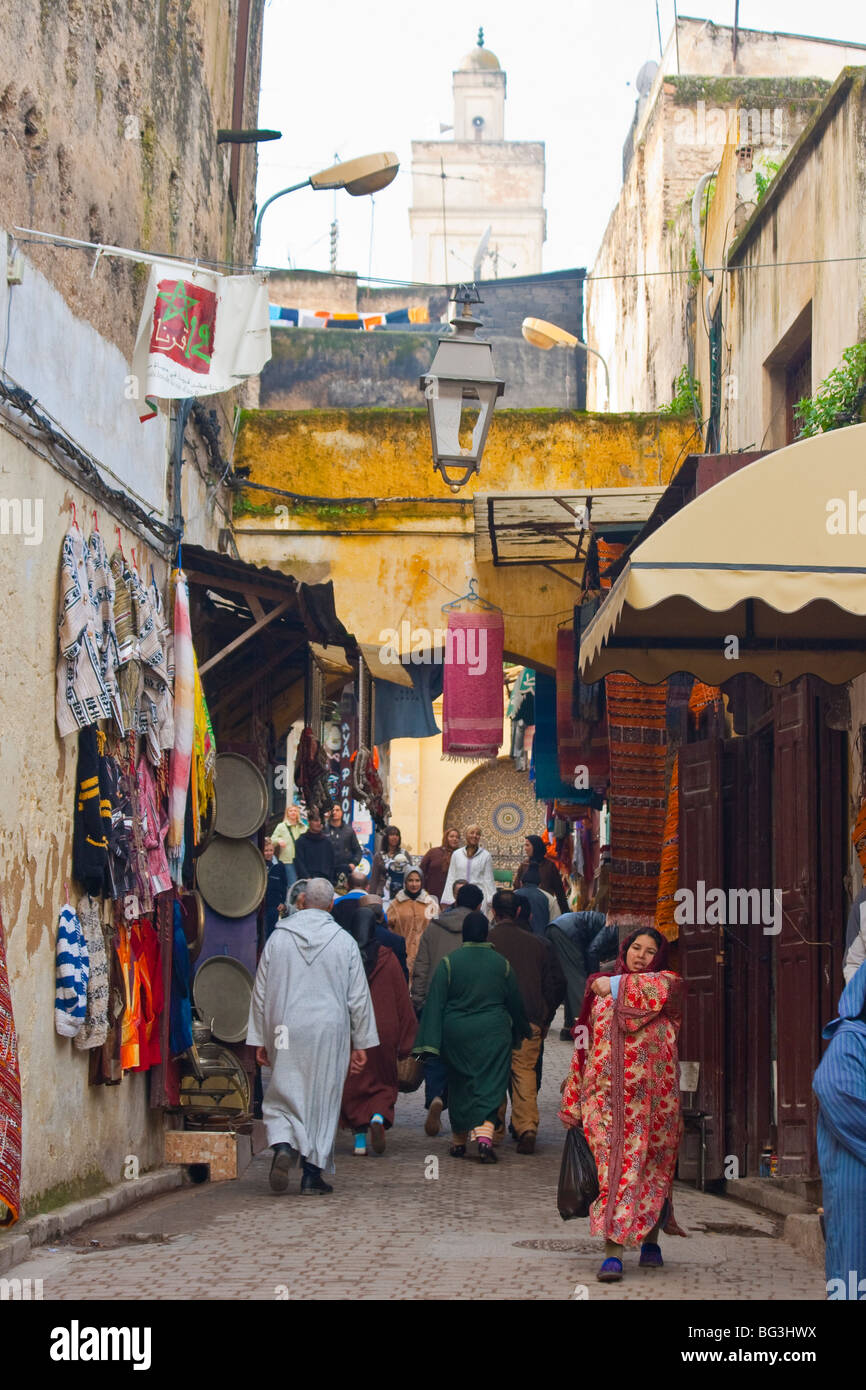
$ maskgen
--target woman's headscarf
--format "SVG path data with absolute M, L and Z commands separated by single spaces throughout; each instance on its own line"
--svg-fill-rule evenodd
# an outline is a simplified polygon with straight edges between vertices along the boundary
M 375 937 L 377 914 L 373 908 L 359 905 L 358 899 L 345 899 L 333 906 L 332 915 L 339 925 L 352 936 L 359 948 L 367 978 L 371 975 L 378 957 L 379 944 Z
M 424 878 L 420 869 L 413 866 L 406 869 L 404 877 L 403 890 L 404 894 L 412 900 L 416 900 L 420 897 L 424 890 Z M 407 886 L 408 880 L 413 875 L 417 875 L 419 879 L 419 886 L 418 891 L 414 893 L 410 892 Z
M 537 835 L 529 835 L 525 837 L 531 846 L 531 854 L 527 865 L 522 874 L 522 883 L 524 884 L 540 886 L 540 866 L 546 855 L 546 847 L 542 838 Z
M 641 935 L 649 935 L 656 943 L 658 947 L 657 953 L 647 968 L 647 974 L 667 969 L 669 949 L 667 940 L 653 928 L 642 927 L 635 930 L 623 939 L 613 970 L 593 972 L 587 979 L 582 1007 L 574 1032 L 578 1037 L 589 1037 L 591 1010 L 596 997 L 591 988 L 596 979 L 631 973 L 626 962 L 627 953 L 634 941 Z M 586 1047 L 578 1046 L 579 1068 L 582 1074 L 586 1056 Z M 586 1030 L 577 1035 L 577 1029 Z

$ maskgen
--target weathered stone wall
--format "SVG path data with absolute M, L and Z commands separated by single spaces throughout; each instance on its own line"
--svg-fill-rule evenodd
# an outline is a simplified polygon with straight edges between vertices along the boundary
M 829 83 L 811 78 L 758 78 L 670 75 L 659 81 L 635 133 L 635 150 L 617 203 L 587 284 L 587 341 L 606 358 L 611 374 L 611 409 L 653 409 L 670 402 L 672 383 L 684 365 L 694 369 L 695 325 L 702 313 L 695 297 L 696 279 L 690 201 L 701 176 L 717 168 L 730 137 L 736 144 L 739 133 L 756 137 L 755 157 L 780 163 L 822 100 Z M 604 397 L 604 377 L 598 361 L 588 361 L 587 401 L 596 408 Z
M 866 255 L 866 68 L 847 70 L 824 107 L 790 155 L 764 199 L 748 221 L 729 253 L 734 270 L 729 274 L 721 312 L 731 350 L 725 371 L 736 378 L 736 390 L 729 393 L 722 414 L 722 448 L 778 447 L 786 442 L 784 413 L 774 377 L 774 358 L 796 321 L 811 307 L 812 392 L 841 361 L 844 349 L 866 337 L 866 260 L 850 259 Z M 789 262 L 777 270 L 766 267 L 774 262 Z
M 113 5 L 81 0 L 39 5 L 16 0 L 0 9 L 0 133 L 0 321 L 9 327 L 7 370 L 95 459 L 107 483 L 120 484 L 163 517 L 172 509 L 166 475 L 171 436 L 167 411 L 143 426 L 123 387 L 149 271 L 131 262 L 104 258 L 92 280 L 90 254 L 24 242 L 23 283 L 6 286 L 6 231 L 16 224 L 89 240 L 230 262 L 250 261 L 256 150 L 242 150 L 237 217 L 228 200 L 230 146 L 216 146 L 216 128 L 231 126 L 238 4 L 225 0 L 169 0 Z M 143 1169 L 161 1162 L 161 1113 L 149 1110 L 145 1075 L 128 1075 L 119 1088 L 89 1088 L 86 1056 L 55 1034 L 53 1012 L 56 925 L 67 882 L 77 902 L 71 858 L 77 739 L 58 739 L 55 720 L 59 551 L 74 502 L 80 527 L 89 534 L 93 508 L 110 549 L 120 523 L 123 548 L 164 586 L 170 558 L 107 505 L 61 474 L 42 443 L 20 441 L 20 421 L 0 402 L 0 607 L 4 637 L 0 682 L 0 772 L 6 792 L 0 812 L 0 894 L 21 1063 L 24 1117 L 22 1196 L 25 1211 L 59 1203 L 121 1178 L 125 1156 L 134 1155 Z M 224 520 L 201 433 L 189 429 L 182 498 L 189 539 L 212 545 Z M 263 0 L 252 0 L 242 125 L 256 122 Z M 22 503 L 39 504 L 42 528 L 32 544 L 7 521 Z M 227 456 L 234 394 L 204 402 L 217 411 Z
M 668 480 L 690 434 L 681 421 L 641 415 L 613 416 L 550 410 L 503 410 L 494 419 L 479 474 L 452 498 L 432 466 L 426 410 L 301 411 L 257 411 L 243 416 L 235 457 L 252 482 L 297 493 L 297 501 L 253 490 L 242 492 L 236 517 L 236 536 L 243 559 L 281 569 L 306 582 L 334 581 L 337 613 L 359 640 L 381 643 L 380 630 L 408 621 L 430 629 L 443 626 L 441 604 L 464 591 L 470 574 L 478 577 L 480 590 L 506 613 L 506 656 L 551 670 L 555 662 L 556 623 L 573 611 L 575 589 L 568 579 L 539 566 L 497 567 L 476 557 L 472 500 L 477 493 L 658 485 Z

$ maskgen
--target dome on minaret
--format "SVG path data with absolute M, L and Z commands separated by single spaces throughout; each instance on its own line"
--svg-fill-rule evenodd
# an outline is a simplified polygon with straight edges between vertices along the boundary
M 463 57 L 459 65 L 458 71 L 501 71 L 500 64 L 495 54 L 484 47 L 484 33 L 483 28 L 479 28 L 477 46 Z

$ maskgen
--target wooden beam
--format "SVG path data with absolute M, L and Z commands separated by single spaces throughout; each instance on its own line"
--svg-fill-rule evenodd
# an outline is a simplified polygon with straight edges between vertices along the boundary
M 254 617 L 257 621 L 261 621 L 265 616 L 265 611 L 261 603 L 252 590 L 242 590 L 243 594 Z
M 274 584 L 261 583 L 245 579 L 241 575 L 236 578 L 209 575 L 202 572 L 183 570 L 190 584 L 209 588 L 217 592 L 240 593 L 244 595 L 252 593 L 262 598 L 268 598 L 282 602 L 286 597 L 289 586 L 282 588 Z
M 199 667 L 199 675 L 202 676 L 209 670 L 231 653 L 245 644 L 254 636 L 287 611 L 294 606 L 294 601 L 287 599 L 269 611 L 263 618 L 256 621 L 230 643 L 210 658 Z

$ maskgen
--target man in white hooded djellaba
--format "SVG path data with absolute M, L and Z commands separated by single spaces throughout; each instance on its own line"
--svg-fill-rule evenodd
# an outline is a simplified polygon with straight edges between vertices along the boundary
M 371 998 L 359 949 L 352 937 L 329 915 L 335 889 L 325 878 L 311 878 L 298 901 L 300 911 L 279 920 L 265 946 L 258 965 L 247 1031 L 247 1043 L 256 1047 L 258 1064 L 271 1067 L 271 1077 L 263 1098 L 263 1116 L 274 1155 L 270 1175 L 271 1190 L 282 1193 L 288 1188 L 289 1170 L 300 1155 L 303 1169 L 301 1192 L 308 1195 L 332 1192 L 332 1187 L 322 1179 L 322 1170 L 334 1172 L 334 1146 L 346 1073 L 359 1071 L 366 1061 L 366 1050 L 379 1044 Z

